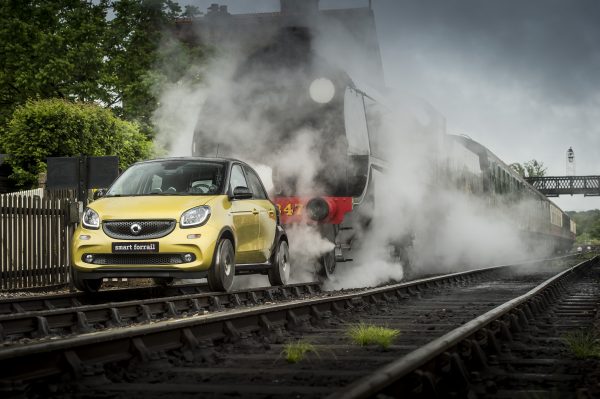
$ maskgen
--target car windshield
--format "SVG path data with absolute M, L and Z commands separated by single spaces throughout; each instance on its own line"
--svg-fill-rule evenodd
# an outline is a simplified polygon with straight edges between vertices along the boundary
M 213 195 L 222 193 L 225 176 L 225 163 L 188 160 L 164 160 L 166 161 L 150 162 L 136 164 L 129 168 L 119 177 L 108 191 L 106 196 L 135 196 L 158 195 Z

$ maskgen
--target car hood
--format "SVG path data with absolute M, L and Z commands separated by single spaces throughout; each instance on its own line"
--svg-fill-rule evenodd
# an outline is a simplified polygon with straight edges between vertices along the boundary
M 100 216 L 101 220 L 163 219 L 174 219 L 178 221 L 182 213 L 187 210 L 194 207 L 207 204 L 218 196 L 164 196 L 143 196 L 121 197 L 107 197 L 99 199 L 89 204 L 89 208 L 95 210 Z

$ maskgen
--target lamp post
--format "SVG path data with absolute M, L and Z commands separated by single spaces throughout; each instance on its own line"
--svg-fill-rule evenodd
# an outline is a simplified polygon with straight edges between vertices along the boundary
M 575 161 L 575 155 L 573 150 L 570 146 L 566 153 L 566 175 L 569 176 L 573 176 L 576 174 Z

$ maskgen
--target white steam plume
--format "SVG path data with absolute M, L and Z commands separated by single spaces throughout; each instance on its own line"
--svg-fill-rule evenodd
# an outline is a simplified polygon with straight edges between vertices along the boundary
M 526 247 L 515 233 L 515 222 L 507 215 L 528 207 L 520 204 L 492 210 L 486 199 L 473 196 L 452 187 L 443 174 L 441 166 L 450 162 L 444 154 L 443 119 L 426 107 L 402 98 L 392 99 L 381 122 L 381 142 L 385 143 L 382 157 L 388 161 L 386 173 L 375 173 L 374 213 L 371 228 L 356 232 L 357 238 L 352 262 L 337 264 L 337 278 L 328 285 L 334 288 L 362 287 L 403 279 L 407 259 L 418 273 L 427 273 L 506 262 L 509 258 L 525 258 Z M 299 99 L 308 93 L 296 90 L 311 79 L 303 69 L 254 70 L 249 73 L 250 78 L 240 79 L 236 72 L 244 67 L 246 53 L 235 51 L 223 51 L 202 69 L 205 79 L 201 84 L 185 79 L 164 89 L 154 120 L 159 132 L 157 140 L 167 147 L 171 156 L 191 155 L 194 129 L 199 129 L 199 145 L 211 149 L 216 137 L 228 143 L 229 147 L 219 149 L 220 155 L 240 158 L 254 166 L 272 195 L 274 191 L 272 170 L 277 170 L 279 181 L 292 180 L 297 193 L 319 193 L 324 165 L 329 165 L 332 174 L 346 160 L 332 156 L 343 143 L 331 141 L 326 120 L 318 129 L 294 124 L 296 118 L 300 120 L 309 116 L 320 118 L 326 115 L 304 107 Z M 317 230 L 308 226 L 289 226 L 288 231 L 294 266 L 294 282 L 312 278 L 316 259 L 333 248 L 333 244 L 322 238 Z M 328 37 L 317 36 L 315 46 L 330 63 L 338 60 L 358 74 L 373 69 L 360 67 L 364 60 L 356 50 L 355 37 L 338 33 L 344 27 L 334 26 L 336 31 Z M 403 255 L 396 252 L 392 243 L 406 242 Z M 265 92 L 260 88 L 274 85 L 277 90 Z M 278 106 L 283 120 L 276 120 Z M 289 130 L 282 132 L 281 126 L 289 126 Z M 327 54 L 334 47 L 335 55 Z M 322 149 L 333 149 L 326 154 Z M 194 77 L 199 72 L 195 66 Z M 286 109 L 294 109 L 292 115 Z

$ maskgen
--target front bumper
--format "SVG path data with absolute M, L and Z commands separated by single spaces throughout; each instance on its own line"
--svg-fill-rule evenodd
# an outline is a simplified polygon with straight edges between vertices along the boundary
M 205 277 L 207 271 L 211 265 L 219 231 L 209 225 L 205 225 L 195 228 L 182 229 L 177 226 L 174 230 L 165 237 L 143 240 L 123 240 L 111 238 L 105 234 L 102 228 L 95 230 L 87 229 L 80 226 L 75 230 L 71 251 L 72 259 L 71 264 L 77 272 L 86 273 L 86 278 L 109 277 L 161 277 L 194 278 Z M 151 242 L 158 244 L 158 252 L 117 253 L 113 252 L 113 243 L 135 244 Z M 193 260 L 188 262 L 183 259 L 185 254 L 192 255 Z M 84 260 L 86 255 L 91 255 L 93 260 Z

